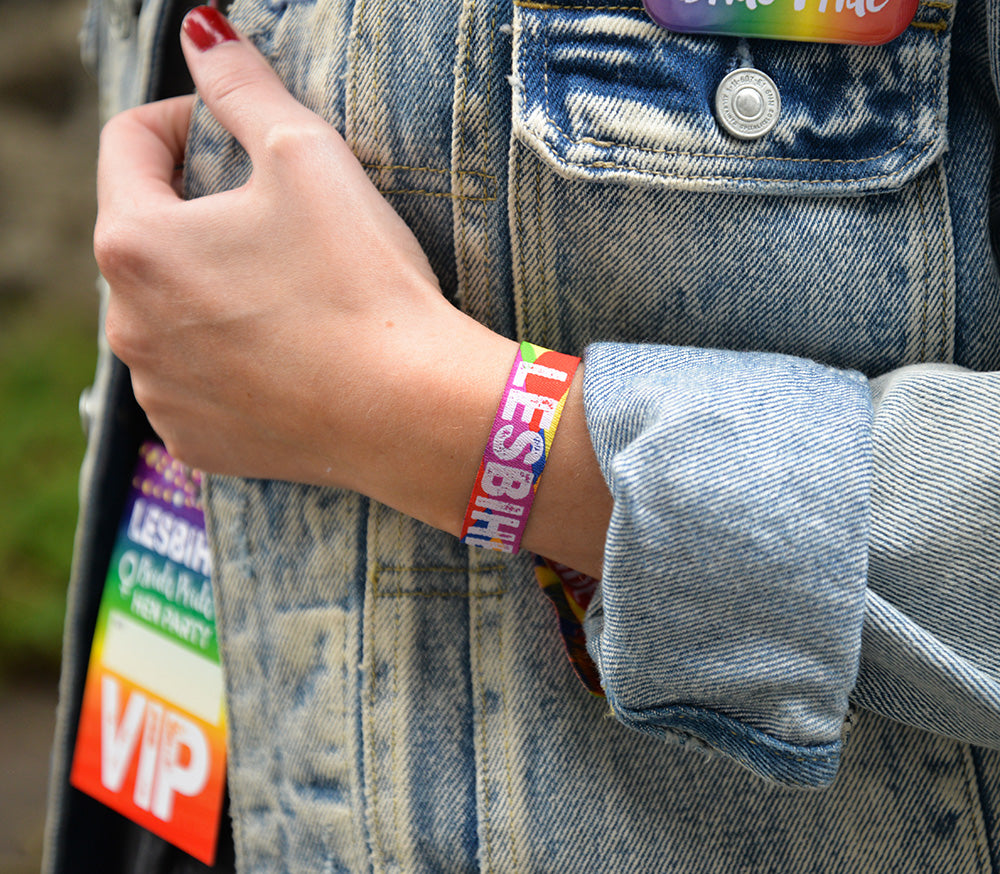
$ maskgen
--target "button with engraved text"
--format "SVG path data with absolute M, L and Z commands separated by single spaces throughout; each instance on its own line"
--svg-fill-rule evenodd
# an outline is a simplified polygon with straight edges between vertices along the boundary
M 726 75 L 717 88 L 715 105 L 717 118 L 721 126 L 734 137 L 745 140 L 759 139 L 772 130 L 779 118 L 781 107 L 780 95 L 773 81 L 765 74 L 755 68 L 743 67 L 735 70 Z

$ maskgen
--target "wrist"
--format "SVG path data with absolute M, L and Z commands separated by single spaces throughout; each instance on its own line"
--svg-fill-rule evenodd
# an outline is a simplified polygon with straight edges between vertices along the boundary
M 370 404 L 357 431 L 341 485 L 351 488 L 431 525 L 456 535 L 460 532 L 469 496 L 517 344 L 487 329 L 441 299 L 442 306 L 420 316 L 413 314 L 400 337 L 387 337 L 386 365 L 369 392 Z
M 386 339 L 387 362 L 356 409 L 360 425 L 351 440 L 344 473 L 336 484 L 353 489 L 435 527 L 460 537 L 473 488 L 519 344 L 487 329 L 440 298 L 440 305 L 407 320 L 405 337 Z M 584 414 L 581 365 L 572 380 L 558 428 L 523 535 L 521 546 L 596 577 L 601 575 L 604 539 L 613 504 L 592 448 Z

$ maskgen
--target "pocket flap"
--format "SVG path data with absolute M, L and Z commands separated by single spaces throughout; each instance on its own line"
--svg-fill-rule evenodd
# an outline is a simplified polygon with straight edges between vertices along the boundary
M 892 190 L 902 186 L 939 157 L 946 147 L 947 55 L 953 5 L 932 0 L 922 3 L 912 24 L 893 42 L 880 46 L 851 46 L 674 34 L 652 23 L 638 3 L 604 5 L 598 0 L 563 0 L 557 3 L 520 2 L 516 5 L 514 134 L 564 177 L 639 180 L 676 189 L 749 193 L 838 195 Z M 773 131 L 757 141 L 741 141 L 723 132 L 713 113 L 717 85 L 729 71 L 748 62 L 772 78 L 781 96 L 781 114 Z M 829 15 L 856 14 L 841 2 L 829 4 Z

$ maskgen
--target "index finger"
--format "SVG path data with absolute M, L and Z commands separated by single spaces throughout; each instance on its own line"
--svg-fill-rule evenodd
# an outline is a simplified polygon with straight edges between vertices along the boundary
M 266 60 L 254 46 L 235 31 L 224 16 L 212 7 L 202 6 L 192 10 L 186 15 L 182 27 L 182 47 L 199 95 L 213 115 L 240 143 L 253 161 L 261 151 L 271 130 L 285 122 L 299 124 L 316 119 L 315 115 L 292 96 Z
M 106 210 L 112 206 L 132 206 L 138 203 L 153 206 L 165 200 L 174 202 L 180 199 L 174 185 L 176 168 L 183 163 L 188 128 L 194 97 L 189 95 L 146 104 L 126 111 L 112 118 L 104 127 L 101 133 L 98 157 L 97 190 L 99 210 Z

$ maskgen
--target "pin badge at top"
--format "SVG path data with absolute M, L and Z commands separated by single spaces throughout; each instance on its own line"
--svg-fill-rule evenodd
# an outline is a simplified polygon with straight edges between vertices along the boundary
M 910 24 L 916 12 L 918 0 L 643 0 L 647 12 L 656 23 L 669 30 L 682 33 L 695 33 L 802 41 L 868 45 L 883 44 L 899 36 Z

